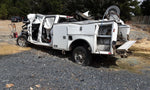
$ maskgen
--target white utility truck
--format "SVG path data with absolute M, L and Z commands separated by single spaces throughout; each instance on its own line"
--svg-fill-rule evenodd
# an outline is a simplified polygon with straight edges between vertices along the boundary
M 91 20 L 79 21 L 79 22 L 75 20 L 71 17 L 63 15 L 48 15 L 34 14 L 30 14 L 27 16 L 29 20 L 29 22 L 24 25 L 23 28 L 21 35 L 18 37 L 17 42 L 18 45 L 23 47 L 30 43 L 38 45 L 47 46 L 54 48 L 52 49 L 62 50 L 63 52 L 67 51 L 71 51 L 72 53 L 73 60 L 77 63 L 83 65 L 89 65 L 91 62 L 92 58 L 91 54 L 112 55 L 116 52 L 122 56 L 122 57 L 126 57 L 128 48 L 129 48 L 136 42 L 134 41 L 128 41 L 128 36 L 130 31 L 130 27 L 129 26 L 124 24 L 123 21 L 118 18 L 118 7 L 114 6 L 109 8 L 108 9 L 105 14 L 107 14 L 107 19 L 99 20 Z M 119 47 L 120 48 L 116 48 L 118 42 L 122 42 Z

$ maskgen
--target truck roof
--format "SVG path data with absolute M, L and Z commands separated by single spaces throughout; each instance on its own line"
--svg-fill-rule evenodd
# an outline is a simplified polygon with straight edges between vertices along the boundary
M 52 15 L 48 15 L 38 14 L 34 14 L 38 16 L 38 17 L 42 17 L 46 16 L 46 17 L 50 16 L 54 16 L 65 17 L 69 17 L 65 15 L 60 15 L 56 14 Z

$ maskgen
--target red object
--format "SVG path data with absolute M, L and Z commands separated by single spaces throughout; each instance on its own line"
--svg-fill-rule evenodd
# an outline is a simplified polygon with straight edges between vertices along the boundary
M 73 17 L 71 16 L 67 16 L 68 19 Z
M 111 52 L 107 53 L 110 55 L 111 55 Z
M 50 42 L 51 42 L 51 39 L 47 40 Z
M 14 38 L 18 38 L 18 33 L 16 31 L 14 34 Z
M 115 32 L 115 29 L 113 29 L 113 32 Z

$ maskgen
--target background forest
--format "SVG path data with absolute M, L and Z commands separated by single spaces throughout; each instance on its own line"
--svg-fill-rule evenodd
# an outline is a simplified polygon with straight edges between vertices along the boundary
M 34 13 L 49 14 L 56 14 L 73 15 L 77 10 L 83 12 L 89 10 L 91 15 L 96 19 L 102 18 L 103 15 L 105 11 L 109 6 L 114 5 L 118 5 L 121 10 L 121 18 L 125 20 L 130 20 L 132 15 L 133 16 L 146 15 L 150 15 L 149 8 L 150 10 L 150 0 L 145 0 L 141 3 L 136 0 L 0 0 L 0 19 L 10 19 L 11 16 L 19 16 L 23 17 L 30 13 Z

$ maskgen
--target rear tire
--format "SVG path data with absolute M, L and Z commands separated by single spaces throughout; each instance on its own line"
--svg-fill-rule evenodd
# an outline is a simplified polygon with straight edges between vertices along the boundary
M 24 36 L 19 36 L 17 39 L 17 45 L 21 46 L 22 47 L 27 47 L 28 45 L 27 38 Z
M 82 46 L 79 46 L 74 49 L 72 55 L 73 53 L 72 57 L 74 62 L 80 65 L 86 66 L 90 65 L 92 57 L 90 51 L 86 48 Z

